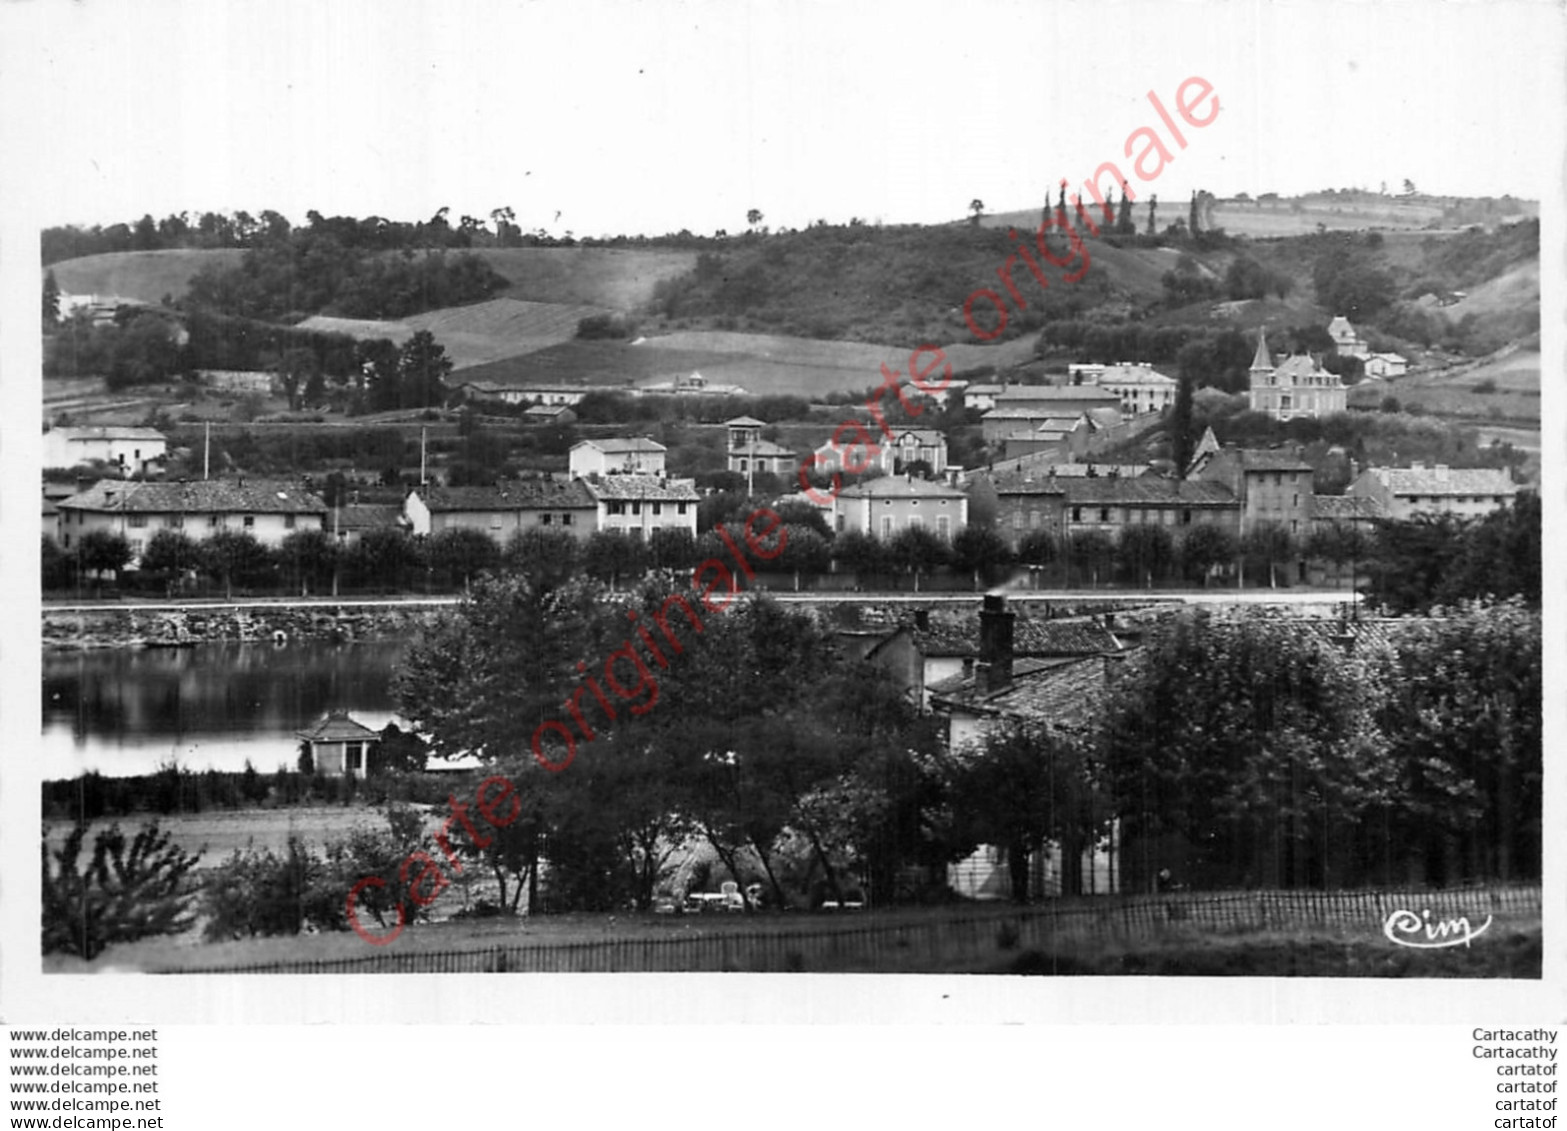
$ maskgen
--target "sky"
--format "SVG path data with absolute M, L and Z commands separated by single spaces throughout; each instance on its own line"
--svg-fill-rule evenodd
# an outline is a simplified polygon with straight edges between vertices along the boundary
M 128 222 L 145 213 L 274 209 L 300 222 L 307 211 L 411 219 L 513 208 L 522 227 L 583 235 L 743 229 L 753 207 L 775 228 L 858 217 L 887 223 L 952 221 L 977 197 L 993 211 L 1032 207 L 1064 176 L 1078 184 L 1106 159 L 1129 165 L 1123 148 L 1134 129 L 1160 124 L 1149 91 L 1171 108 L 1178 86 L 1195 75 L 1214 86 L 1221 109 L 1143 190 L 1183 202 L 1194 187 L 1224 195 L 1357 186 L 1398 192 L 1406 178 L 1427 193 L 1539 197 L 1555 190 L 1563 155 L 1550 108 L 1564 104 L 1562 9 L 1546 2 L 1004 3 L 575 3 L 241 2 L 23 3 L 0 6 L 6 104 L 6 155 L 25 154 L 26 182 L 9 186 L 41 224 Z

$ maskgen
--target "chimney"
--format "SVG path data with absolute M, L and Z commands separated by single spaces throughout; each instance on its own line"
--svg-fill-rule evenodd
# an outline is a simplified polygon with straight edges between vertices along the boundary
M 921 608 L 915 610 L 914 614 L 915 628 L 921 631 L 928 631 L 930 627 L 930 619 L 929 610 Z
M 1436 464 L 1434 468 L 1438 481 L 1446 481 L 1448 477 L 1448 473 L 1449 469 L 1448 465 L 1442 464 Z
M 1006 610 L 1005 597 L 998 594 L 988 594 L 984 597 L 980 617 L 980 649 L 977 690 L 982 694 L 989 694 L 1003 690 L 1012 683 L 1013 667 L 1013 645 L 1015 614 Z

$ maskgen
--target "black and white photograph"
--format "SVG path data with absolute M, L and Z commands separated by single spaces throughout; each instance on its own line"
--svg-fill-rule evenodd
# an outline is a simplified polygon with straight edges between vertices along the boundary
M 1551 3 L 519 3 L 157 3 L 15 4 L 6 24 L 4 315 L 9 613 L 4 916 L 14 1018 L 46 1001 L 170 1003 L 169 1021 L 321 1020 L 374 985 L 371 1020 L 462 1022 L 455 1001 L 681 1000 L 680 1020 L 891 1019 L 958 986 L 973 1019 L 1113 1021 L 1249 1020 L 1361 1021 L 1481 1021 L 1561 1019 L 1560 783 L 1547 770 L 1553 557 L 1561 490 L 1563 11 Z

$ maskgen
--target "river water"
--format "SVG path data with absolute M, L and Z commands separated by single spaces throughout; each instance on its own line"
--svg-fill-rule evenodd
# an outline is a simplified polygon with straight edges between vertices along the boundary
M 345 644 L 306 641 L 283 644 L 222 642 L 180 648 L 108 649 L 43 655 L 43 749 L 47 779 L 70 778 L 90 769 L 113 777 L 150 773 L 172 760 L 189 769 L 242 770 L 247 759 L 261 772 L 295 766 L 298 742 L 295 734 L 332 709 L 348 710 L 356 720 L 378 731 L 396 716 L 388 683 L 405 641 Z

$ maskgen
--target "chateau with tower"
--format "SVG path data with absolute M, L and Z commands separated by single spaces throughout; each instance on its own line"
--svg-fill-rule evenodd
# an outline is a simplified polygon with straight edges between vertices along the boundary
M 1265 330 L 1260 330 L 1256 355 L 1249 371 L 1250 379 L 1249 397 L 1251 410 L 1284 420 L 1300 417 L 1319 417 L 1347 411 L 1347 390 L 1338 375 L 1324 370 L 1315 358 L 1308 355 L 1290 356 L 1275 366 L 1266 345 Z

